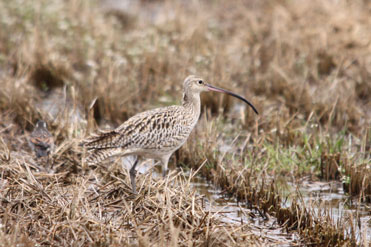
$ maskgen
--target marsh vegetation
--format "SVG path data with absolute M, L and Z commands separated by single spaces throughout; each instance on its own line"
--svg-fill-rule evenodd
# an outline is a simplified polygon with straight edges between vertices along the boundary
M 370 1 L 281 1 L 195 1 L 107 1 L 59 0 L 43 1 L 12 0 L 0 2 L 0 246 L 78 246 L 149 246 L 241 246 L 294 245 L 323 246 L 369 246 L 371 239 L 371 32 Z M 138 197 L 131 194 L 129 177 L 120 158 L 95 166 L 88 166 L 82 162 L 84 150 L 78 145 L 82 138 L 97 130 L 116 127 L 135 113 L 161 106 L 181 103 L 182 80 L 189 74 L 199 74 L 209 82 L 242 94 L 259 109 L 259 116 L 232 98 L 211 93 L 202 95 L 202 112 L 200 120 L 187 143 L 173 155 L 170 161 L 173 168 L 167 179 L 156 178 L 152 169 L 138 176 Z M 39 118 L 46 121 L 55 140 L 55 149 L 49 159 L 37 159 L 28 144 L 27 139 Z M 212 208 L 213 201 L 196 186 L 199 179 L 216 190 L 219 198 L 228 198 L 245 215 L 239 221 L 223 219 L 223 208 Z M 328 200 L 313 193 L 321 190 L 329 192 Z M 332 199 L 340 195 L 340 199 L 334 205 Z M 263 222 L 258 229 L 252 222 Z M 277 238 L 267 229 L 276 230 Z M 322 187 L 316 191 L 310 185 Z

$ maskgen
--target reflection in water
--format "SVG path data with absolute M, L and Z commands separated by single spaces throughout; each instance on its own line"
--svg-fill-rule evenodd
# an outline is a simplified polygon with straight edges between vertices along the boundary
M 369 206 L 365 203 L 360 203 L 357 198 L 353 199 L 344 193 L 342 182 L 336 181 L 331 181 L 327 182 L 319 181 L 312 181 L 306 179 L 298 184 L 287 182 L 286 183 L 284 178 L 278 180 L 280 188 L 284 197 L 288 197 L 282 206 L 287 207 L 291 206 L 291 201 L 289 195 L 299 193 L 301 196 L 305 205 L 311 209 L 312 209 L 315 215 L 325 215 L 327 211 L 335 224 L 345 218 L 350 218 L 351 216 L 358 240 L 363 240 L 371 242 L 371 211 Z M 347 231 L 351 232 L 351 225 Z
M 294 233 L 286 233 L 284 229 L 278 224 L 275 218 L 268 215 L 264 215 L 257 209 L 250 210 L 244 205 L 231 198 L 225 196 L 223 192 L 218 189 L 213 185 L 209 183 L 203 178 L 196 177 L 192 179 L 192 185 L 200 194 L 205 196 L 206 202 L 206 209 L 216 214 L 224 222 L 244 225 L 248 225 L 252 233 L 256 235 L 271 239 L 280 243 L 280 246 L 289 246 L 299 240 L 299 236 Z
M 287 177 L 275 180 L 280 191 L 282 191 L 283 198 L 287 197 L 282 206 L 287 207 L 291 206 L 290 196 L 299 192 L 306 206 L 311 208 L 315 214 L 322 215 L 329 209 L 330 215 L 335 223 L 345 217 L 349 217 L 352 214 L 354 225 L 359 239 L 366 239 L 366 241 L 371 241 L 371 213 L 370 209 L 366 204 L 362 204 L 349 199 L 349 196 L 345 195 L 341 183 L 336 181 L 328 182 L 324 182 L 318 181 L 314 182 L 307 179 L 297 184 L 286 182 Z M 199 194 L 204 196 L 205 200 L 205 209 L 210 211 L 214 215 L 224 222 L 228 223 L 246 225 L 250 227 L 252 232 L 258 235 L 270 238 L 275 241 L 281 241 L 283 245 L 290 245 L 287 241 L 298 241 L 299 237 L 293 233 L 287 234 L 284 230 L 276 221 L 275 218 L 263 216 L 258 209 L 251 210 L 234 199 L 228 197 L 220 190 L 213 185 L 207 182 L 204 178 L 193 177 L 191 184 Z M 148 172 L 155 166 L 152 173 L 152 177 L 161 178 L 160 166 L 156 166 L 155 162 L 151 160 L 147 160 L 138 167 L 138 172 L 143 174 Z M 123 157 L 123 167 L 129 170 L 134 161 L 135 157 Z M 189 173 L 184 176 L 189 176 Z
M 267 215 L 263 216 L 258 209 L 250 210 L 245 206 L 238 203 L 235 199 L 226 197 L 221 191 L 201 177 L 194 177 L 191 182 L 191 186 L 196 189 L 197 192 L 205 198 L 204 202 L 205 210 L 209 211 L 211 215 L 218 218 L 225 223 L 242 225 L 250 230 L 250 232 L 267 240 L 280 246 L 290 246 L 300 240 L 296 233 L 286 233 L 284 229 L 278 224 L 275 218 Z M 151 160 L 147 160 L 138 166 L 137 171 L 142 174 L 149 172 L 152 172 L 152 176 L 159 179 L 161 176 L 160 166 L 156 166 L 156 163 Z M 122 157 L 122 167 L 126 169 L 130 169 L 136 158 L 132 156 Z M 189 179 L 189 173 L 184 176 Z

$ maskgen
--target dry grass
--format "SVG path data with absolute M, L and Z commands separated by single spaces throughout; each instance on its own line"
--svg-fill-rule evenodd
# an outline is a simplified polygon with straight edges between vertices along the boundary
M 247 222 L 239 224 L 227 223 L 220 219 L 218 211 L 207 209 L 204 196 L 197 194 L 190 181 L 194 173 L 185 178 L 181 173 L 172 172 L 167 179 L 153 179 L 150 173 L 140 175 L 137 181 L 139 194 L 135 196 L 131 192 L 131 186 L 128 172 L 120 167 L 122 161 L 95 167 L 83 168 L 79 162 L 81 153 L 77 139 L 65 140 L 58 148 L 50 160 L 44 159 L 35 160 L 28 150 L 26 136 L 22 135 L 13 136 L 9 133 L 7 137 L 17 142 L 18 151 L 10 151 L 3 138 L 0 139 L 0 167 L 1 177 L 0 190 L 1 246 L 34 246 L 35 244 L 43 246 L 92 246 L 150 246 L 239 246 L 243 245 L 256 246 L 275 246 L 279 244 L 296 244 L 291 240 L 284 241 L 268 234 L 255 234 L 262 228 L 256 229 Z
M 179 191 L 188 195 L 179 177 L 174 177 L 173 189 L 169 187 L 162 193 L 154 191 L 155 186 L 166 186 L 159 181 L 153 183 L 143 178 L 143 191 L 152 190 L 134 200 L 118 201 L 116 205 L 102 206 L 126 197 L 126 187 L 122 181 L 97 168 L 91 171 L 81 163 L 81 151 L 74 144 L 88 132 L 94 131 L 96 121 L 100 127 L 116 126 L 136 112 L 180 101 L 182 81 L 189 73 L 202 75 L 207 81 L 243 94 L 256 105 L 261 114 L 257 118 L 250 109 L 237 108 L 231 98 L 220 95 L 208 94 L 202 96 L 207 123 L 201 122 L 188 145 L 177 153 L 176 163 L 197 167 L 207 158 L 207 163 L 200 172 L 230 193 L 259 207 L 268 213 L 274 214 L 291 229 L 297 229 L 313 243 L 353 243 L 354 239 L 342 235 L 342 226 L 330 225 L 318 235 L 314 234 L 323 219 L 309 220 L 314 215 L 304 214 L 310 222 L 304 228 L 297 217 L 307 210 L 300 205 L 286 213 L 280 211 L 277 189 L 269 185 L 278 174 L 294 179 L 305 174 L 313 178 L 342 179 L 350 194 L 369 202 L 370 195 L 369 172 L 371 141 L 371 88 L 370 3 L 366 1 L 239 1 L 234 4 L 218 1 L 195 3 L 164 1 L 140 1 L 129 11 L 111 7 L 103 2 L 74 0 L 62 1 L 16 1 L 0 1 L 0 84 L 1 182 L 1 196 L 8 199 L 2 201 L 10 216 L 1 215 L 1 224 L 11 226 L 0 231 L 5 240 L 14 245 L 19 241 L 34 243 L 44 241 L 57 245 L 79 244 L 76 236 L 83 236 L 91 243 L 112 244 L 150 242 L 193 240 L 200 244 L 204 238 L 219 242 L 218 236 L 231 243 L 240 241 L 244 233 L 236 228 L 236 238 L 228 236 L 227 226 L 218 227 L 203 222 L 200 227 L 208 230 L 198 235 L 192 232 L 205 216 L 210 222 L 217 219 L 205 215 L 200 206 L 190 222 L 181 228 L 175 223 L 181 205 L 186 206 L 189 201 L 167 205 L 165 202 Z M 38 170 L 43 164 L 33 159 L 25 139 L 38 118 L 46 119 L 56 140 L 57 149 L 52 159 L 56 174 L 50 176 Z M 137 207 L 145 207 L 144 196 L 158 200 L 152 207 L 160 207 L 163 214 L 153 217 L 153 226 L 163 220 L 163 230 L 148 228 L 148 236 L 143 235 L 146 230 L 136 227 L 133 219 L 145 220 L 147 216 L 134 217 L 133 209 L 152 216 L 154 211 L 141 211 Z M 238 148 L 235 155 L 218 151 L 220 140 L 229 140 L 237 136 Z M 116 221 L 100 216 L 99 210 L 119 212 Z M 253 187 L 256 177 L 264 178 L 267 187 Z M 119 220 L 133 223 L 129 228 L 120 229 Z M 55 232 L 68 236 L 68 243 L 57 238 Z M 103 198 L 109 191 L 116 191 L 112 197 Z M 91 201 L 100 188 L 101 197 Z M 52 210 L 49 217 L 44 216 L 47 209 Z M 179 235 L 169 236 L 181 229 Z M 247 235 L 247 239 L 254 240 L 254 236 Z M 97 174 L 106 180 L 97 180 Z M 97 102 L 88 110 L 95 98 Z M 70 211 L 77 205 L 82 208 Z M 117 238 L 121 233 L 125 240 Z
M 238 226 L 221 222 L 213 212 L 205 211 L 203 197 L 195 194 L 195 190 L 191 188 L 189 181 L 185 180 L 179 175 L 173 175 L 166 180 L 151 181 L 150 173 L 139 178 L 140 189 L 139 196 L 133 197 L 128 179 L 128 174 L 121 174 L 117 171 L 108 170 L 104 168 L 77 174 L 66 172 L 51 174 L 34 170 L 32 164 L 26 163 L 20 164 L 19 159 L 10 159 L 1 166 L 3 177 L 1 187 L 2 191 L 1 202 L 2 234 L 1 238 L 2 246 L 15 246 L 21 244 L 32 246 L 36 244 L 41 245 L 66 246 L 71 245 L 120 246 L 124 245 L 155 246 L 187 246 L 192 245 L 201 246 L 229 246 L 237 244 L 248 243 L 252 246 L 259 246 L 263 244 L 275 244 L 272 240 L 253 235 L 248 225 Z

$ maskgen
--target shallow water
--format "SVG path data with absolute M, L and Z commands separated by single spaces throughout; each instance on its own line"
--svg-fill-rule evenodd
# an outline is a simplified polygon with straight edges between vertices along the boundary
M 359 203 L 345 195 L 341 183 L 336 181 L 326 182 L 305 180 L 297 184 L 289 182 L 285 182 L 286 177 L 278 180 L 280 188 L 283 194 L 283 198 L 287 197 L 282 206 L 287 208 L 292 204 L 288 195 L 292 195 L 296 193 L 300 194 L 306 207 L 312 210 L 316 216 L 318 214 L 322 215 L 329 209 L 329 215 L 335 223 L 340 219 L 352 216 L 358 240 L 363 241 L 371 242 L 371 214 L 370 205 Z M 264 238 L 270 238 L 274 241 L 281 241 L 280 246 L 289 245 L 298 241 L 300 237 L 293 233 L 286 233 L 282 227 L 277 223 L 274 217 L 263 217 L 258 210 L 250 210 L 244 204 L 238 203 L 235 199 L 227 197 L 222 191 L 212 184 L 207 182 L 204 178 L 198 177 L 193 177 L 191 184 L 199 194 L 204 196 L 205 200 L 205 208 L 219 218 L 224 222 L 242 225 L 247 224 L 252 232 Z M 152 177 L 161 177 L 160 167 L 156 165 L 154 161 L 147 161 L 137 167 L 138 173 L 149 173 L 153 167 Z M 134 157 L 125 157 L 122 166 L 129 170 L 134 161 Z M 358 213 L 358 218 L 354 216 Z M 349 225 L 349 232 L 351 228 Z
M 371 209 L 369 205 L 352 200 L 344 193 L 341 182 L 336 181 L 328 182 L 320 182 L 305 181 L 298 186 L 291 183 L 286 184 L 286 193 L 291 194 L 297 192 L 301 194 L 304 203 L 306 207 L 314 211 L 314 215 L 323 215 L 329 209 L 329 215 L 335 223 L 346 217 L 353 217 L 353 222 L 358 241 L 371 243 Z M 243 205 L 238 203 L 234 199 L 226 198 L 224 194 L 213 185 L 205 181 L 207 180 L 200 178 L 196 178 L 192 183 L 199 193 L 205 196 L 209 201 L 208 205 L 212 211 L 220 211 L 219 215 L 223 221 L 240 224 L 247 223 L 256 228 L 255 234 L 270 234 L 276 238 L 284 240 L 298 240 L 297 236 L 288 234 L 279 226 L 274 218 L 269 219 L 265 219 L 260 215 L 258 211 L 252 211 L 248 209 Z M 282 206 L 289 207 L 291 203 L 289 197 Z M 351 232 L 351 225 L 347 231 Z
M 206 200 L 206 209 L 216 213 L 219 218 L 224 222 L 237 224 L 241 225 L 248 224 L 252 233 L 258 236 L 270 239 L 281 246 L 290 246 L 299 241 L 299 236 L 295 233 L 287 233 L 277 222 L 275 218 L 268 215 L 268 217 L 261 215 L 258 210 L 250 210 L 244 205 L 232 198 L 226 197 L 224 193 L 213 185 L 207 182 L 204 178 L 197 177 L 192 179 L 192 185 L 200 194 L 205 196 Z
M 345 194 L 343 188 L 342 183 L 338 181 L 331 181 L 327 182 L 319 181 L 311 181 L 308 179 L 303 181 L 298 185 L 292 183 L 288 183 L 283 187 L 287 188 L 284 194 L 300 193 L 305 205 L 314 211 L 315 215 L 323 215 L 329 209 L 329 215 L 336 224 L 341 219 L 352 217 L 352 221 L 355 229 L 358 241 L 366 241 L 371 244 L 371 205 L 365 203 L 357 202 L 358 198 L 353 199 Z M 290 206 L 291 202 L 289 198 L 288 199 L 283 206 Z M 351 225 L 346 231 L 351 231 Z
M 284 229 L 279 225 L 274 217 L 263 217 L 258 210 L 251 210 L 234 199 L 225 196 L 223 192 L 212 184 L 207 182 L 206 179 L 197 176 L 191 179 L 191 186 L 196 189 L 200 195 L 204 196 L 205 210 L 209 211 L 214 216 L 218 218 L 225 223 L 234 224 L 247 227 L 251 233 L 264 239 L 267 243 L 276 244 L 280 246 L 291 246 L 298 243 L 300 237 L 295 233 L 286 233 Z M 152 176 L 159 179 L 162 175 L 161 174 L 160 167 L 154 162 L 149 159 L 137 167 L 137 172 L 143 174 L 148 172 L 152 172 Z M 134 157 L 123 157 L 122 167 L 126 169 L 130 169 L 135 160 Z M 185 177 L 189 177 L 189 174 L 185 173 Z

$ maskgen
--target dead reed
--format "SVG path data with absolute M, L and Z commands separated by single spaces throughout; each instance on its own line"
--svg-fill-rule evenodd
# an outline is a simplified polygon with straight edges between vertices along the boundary
M 0 238 L 14 245 L 19 241 L 32 245 L 43 241 L 47 244 L 64 245 L 87 242 L 106 245 L 159 243 L 194 239 L 198 244 L 207 243 L 239 243 L 242 232 L 236 229 L 236 237 L 215 219 L 198 208 L 196 215 L 186 216 L 178 212 L 192 204 L 187 200 L 168 205 L 168 200 L 175 197 L 174 190 L 179 190 L 199 202 L 199 197 L 180 187 L 184 182 L 174 176 L 174 189 L 142 177 L 143 193 L 157 203 L 153 205 L 140 197 L 136 201 L 127 199 L 125 180 L 116 173 L 116 179 L 99 167 L 92 172 L 81 164 L 81 151 L 76 146 L 76 139 L 95 128 L 94 121 L 88 121 L 88 108 L 94 100 L 89 116 L 103 128 L 117 125 L 138 111 L 179 102 L 182 79 L 189 74 L 199 74 L 211 82 L 243 94 L 257 106 L 261 114 L 258 119 L 227 97 L 210 94 L 202 97 L 207 123 L 201 122 L 208 134 L 198 130 L 189 145 L 177 153 L 177 163 L 197 167 L 207 158 L 201 173 L 230 193 L 259 207 L 261 211 L 277 216 L 290 229 L 297 229 L 310 243 L 353 244 L 355 240 L 342 234 L 344 229 L 315 216 L 296 204 L 290 209 L 282 209 L 274 182 L 277 173 L 295 179 L 305 174 L 317 178 L 342 179 L 349 194 L 368 200 L 370 193 L 368 181 L 370 154 L 371 94 L 370 33 L 371 21 L 369 17 L 370 3 L 366 1 L 240 1 L 234 4 L 218 1 L 186 4 L 168 1 L 138 1 L 130 11 L 102 2 L 76 0 L 62 1 L 17 1 L 0 1 L 0 100 L 1 188 L 2 204 L 7 211 L 2 212 Z M 56 140 L 57 149 L 53 161 L 56 174 L 49 176 L 41 171 L 43 166 L 34 162 L 25 139 L 38 118 L 47 121 Z M 236 155 L 219 152 L 218 140 L 236 138 L 240 133 L 244 138 Z M 134 221 L 146 222 L 152 216 L 147 229 L 140 228 Z M 165 193 L 155 193 L 154 186 L 159 186 Z M 209 134 L 220 128 L 224 134 Z M 105 197 L 96 198 L 99 189 Z M 135 210 L 142 214 L 139 218 L 134 217 Z M 164 229 L 152 227 L 160 222 Z M 139 204 L 147 205 L 150 210 L 140 208 Z M 232 129 L 225 119 L 232 119 Z M 238 123 L 243 131 L 236 133 Z M 106 182 L 97 180 L 98 173 Z M 214 228 L 206 220 L 220 226 Z M 199 224 L 203 232 L 195 232 Z M 76 236 L 85 236 L 81 242 Z M 250 234 L 246 239 L 255 240 Z M 258 177 L 263 179 L 253 183 Z M 279 158 L 265 159 L 270 156 Z
M 57 159 L 53 162 L 57 165 L 55 173 L 48 173 L 39 167 L 40 161 L 35 161 L 28 153 L 10 152 L 3 142 L 0 151 L 1 163 L 0 167 L 1 179 L 0 189 L 1 246 L 17 246 L 21 244 L 27 246 L 41 245 L 66 246 L 70 245 L 95 246 L 120 246 L 125 245 L 146 246 L 150 245 L 157 246 L 187 246 L 191 245 L 200 246 L 220 246 L 247 245 L 252 246 L 275 245 L 279 243 L 274 238 L 255 235 L 248 223 L 239 225 L 224 222 L 219 219 L 218 213 L 205 209 L 204 197 L 197 194 L 191 186 L 190 180 L 185 178 L 180 174 L 171 174 L 167 180 L 160 179 L 156 180 L 152 179 L 150 173 L 138 177 L 139 196 L 132 196 L 129 177 L 126 171 L 122 172 L 116 165 L 85 170 L 73 168 L 73 162 L 66 162 L 74 156 L 62 149 L 52 157 Z M 58 160 L 58 156 L 64 156 L 64 167 L 58 166 Z
M 190 143 L 178 153 L 178 162 L 185 163 L 195 169 L 200 169 L 200 173 L 219 186 L 226 193 L 237 198 L 240 202 L 245 204 L 252 209 L 257 207 L 262 216 L 268 218 L 274 216 L 280 224 L 284 225 L 287 231 L 298 231 L 303 238 L 305 243 L 318 246 L 322 245 L 331 246 L 357 246 L 356 233 L 350 231 L 348 226 L 356 227 L 352 221 L 343 219 L 335 223 L 330 219 L 329 212 L 322 208 L 323 212 L 316 212 L 312 209 L 314 205 L 304 204 L 300 194 L 290 196 L 290 207 L 284 203 L 287 199 L 283 198 L 280 186 L 275 179 L 277 176 L 271 175 L 272 169 L 267 166 L 259 167 L 262 162 L 259 157 L 261 155 L 266 156 L 260 141 L 255 139 L 254 144 L 259 147 L 253 147 L 252 153 L 247 157 L 246 151 L 235 152 L 232 157 L 228 157 L 228 153 L 219 151 L 221 143 L 215 128 L 212 123 L 207 124 L 205 120 L 206 128 L 198 128 L 194 134 L 197 136 L 199 141 Z M 363 181 L 362 188 L 356 191 L 361 191 L 361 196 L 365 194 L 368 188 L 368 182 Z M 368 175 L 362 176 L 355 176 L 353 177 L 368 177 Z M 359 185 L 360 183 L 356 181 L 355 184 Z M 234 145 L 238 146 L 237 141 Z

